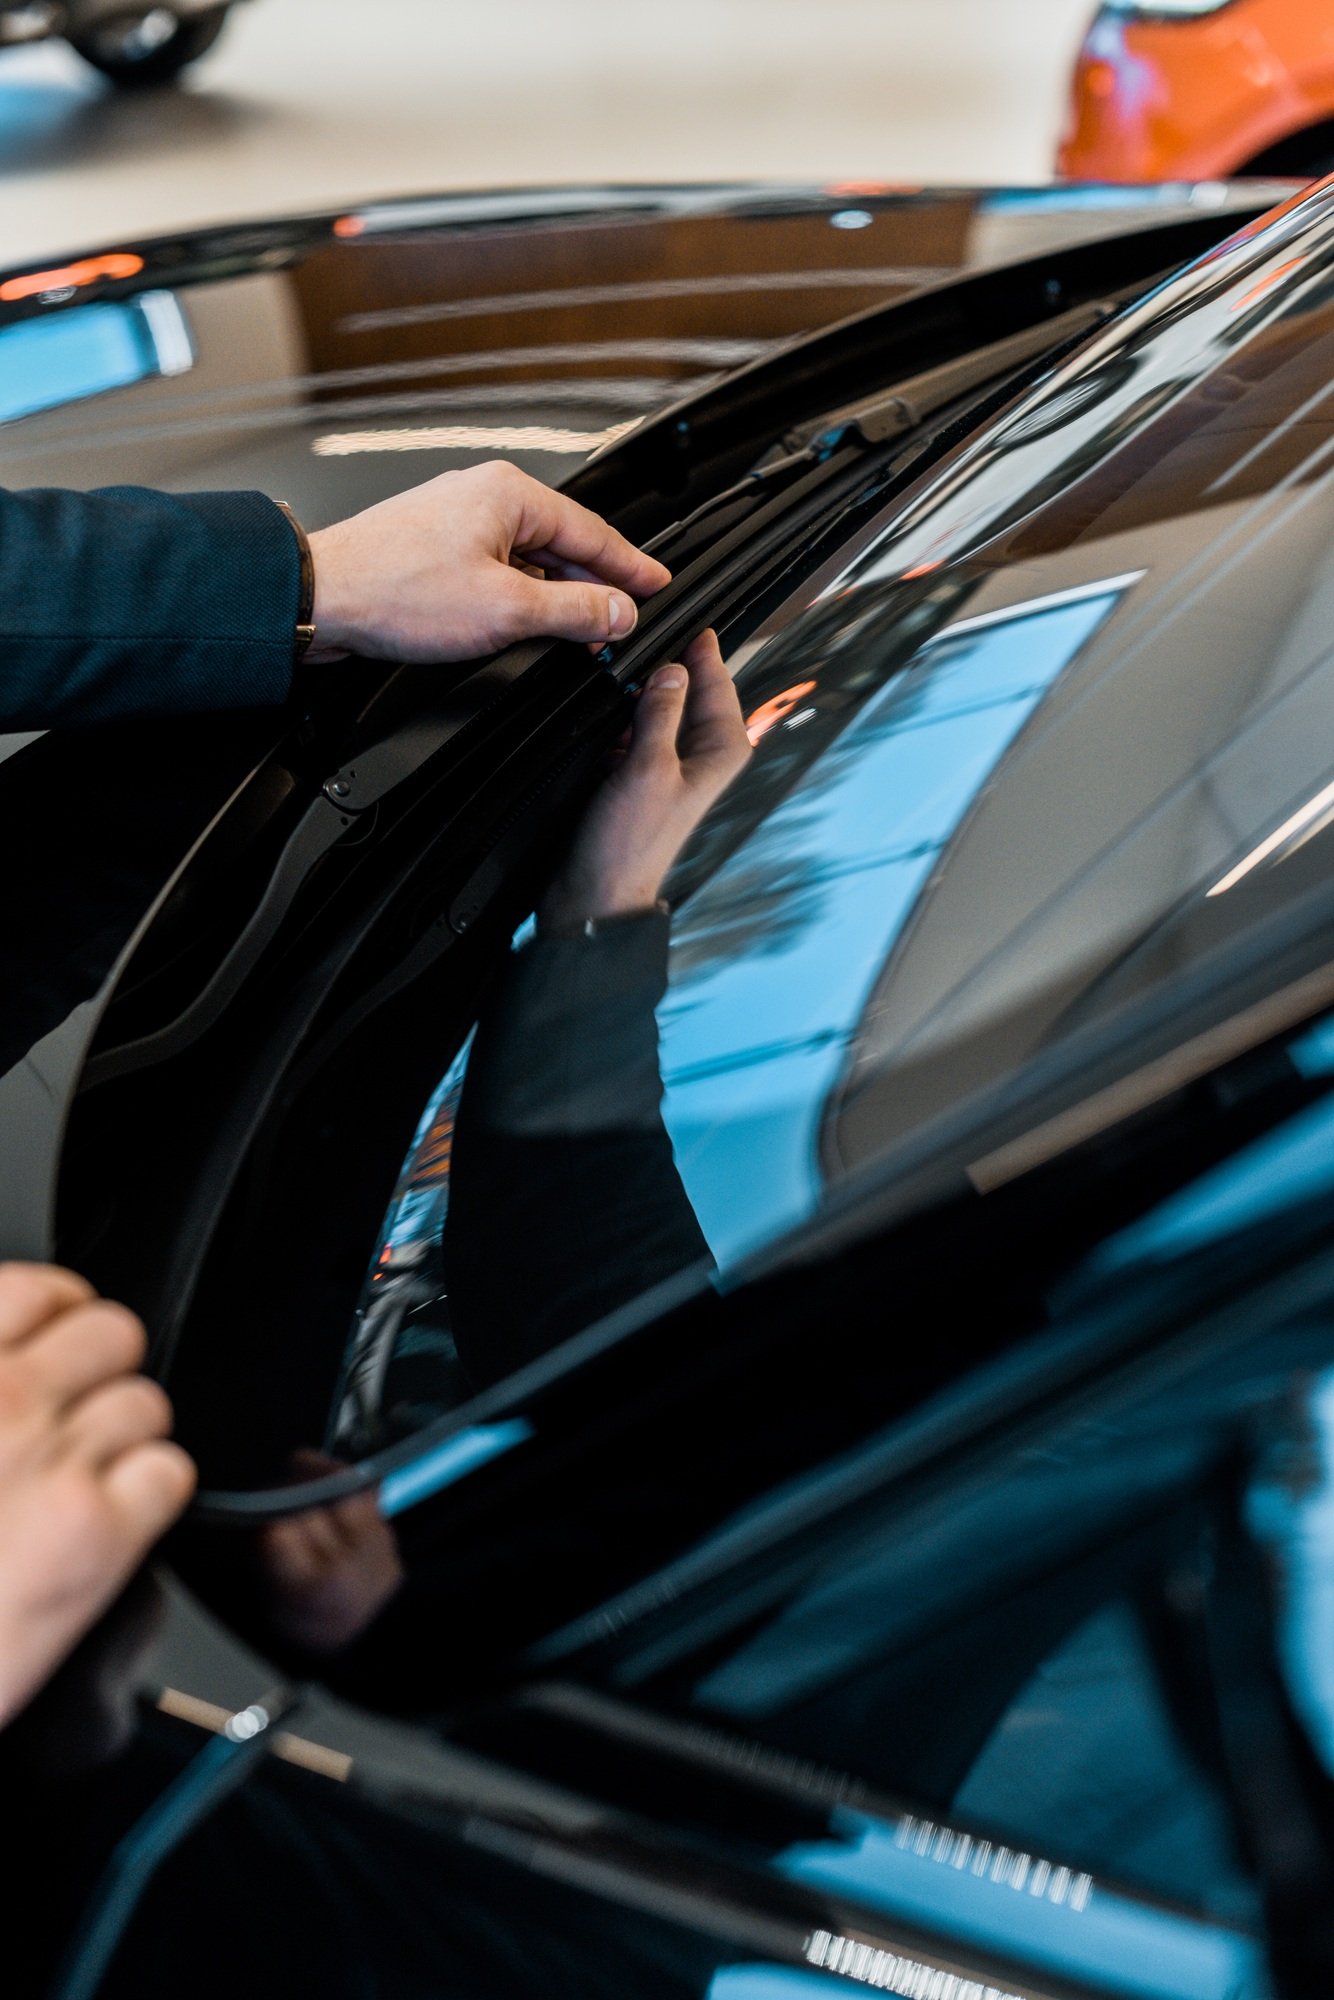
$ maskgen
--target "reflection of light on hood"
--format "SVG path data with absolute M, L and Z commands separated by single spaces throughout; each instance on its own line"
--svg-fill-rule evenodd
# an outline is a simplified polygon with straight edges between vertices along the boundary
M 1220 1923 L 1163 1908 L 1095 1882 L 1090 1875 L 978 1835 L 904 1814 L 897 1827 L 845 1806 L 833 1809 L 826 1837 L 796 1844 L 775 1858 L 776 1873 L 815 1891 L 850 1898 L 894 1924 L 909 1922 L 947 1938 L 959 1958 L 975 1951 L 1029 1968 L 1045 1993 L 1052 1973 L 1102 1991 L 1105 1985 L 1141 2000 L 1256 2000 L 1265 1986 L 1255 1939 Z M 806 1947 L 811 1964 L 903 1996 L 929 1995 L 965 2000 L 1012 1994 L 975 1973 L 932 1967 L 854 1938 L 817 1930 Z
M 338 331 L 353 334 L 462 318 L 491 317 L 502 313 L 541 312 L 711 297 L 731 298 L 743 294 L 819 291 L 838 288 L 864 289 L 917 287 L 940 279 L 940 265 L 808 268 L 767 272 L 735 272 L 475 296 L 354 313 L 340 321 Z
M 398 429 L 381 429 L 325 434 L 314 440 L 312 449 L 318 457 L 427 450 L 521 451 L 586 454 L 614 442 L 636 428 L 637 419 L 592 432 L 536 425 L 516 426 L 456 425 Z
M 816 1930 L 805 1948 L 810 1964 L 912 2000 L 919 1994 L 942 2000 L 1022 2000 L 1010 1988 L 1003 1988 L 839 1934 Z
M 1308 256 L 1304 253 L 1284 262 L 1268 272 L 1233 302 L 1231 308 L 1235 314 L 1263 297 L 1293 271 L 1299 269 L 1309 261 Z
M 807 678 L 761 704 L 746 717 L 747 736 L 753 746 L 778 723 L 791 715 L 804 697 L 816 689 L 817 681 Z
M 1264 861 L 1300 834 L 1305 838 L 1320 830 L 1334 811 L 1334 783 L 1324 788 L 1254 848 L 1208 890 L 1207 897 L 1214 897 L 1226 892 Z
M 525 1419 L 510 1420 L 467 1427 L 385 1477 L 379 1489 L 379 1512 L 386 1521 L 417 1505 L 532 1437 L 532 1425 Z
M 50 293 L 74 290 L 102 279 L 123 280 L 136 276 L 144 269 L 144 258 L 132 253 L 110 253 L 53 269 L 16 276 L 0 284 L 0 301 L 10 303 Z

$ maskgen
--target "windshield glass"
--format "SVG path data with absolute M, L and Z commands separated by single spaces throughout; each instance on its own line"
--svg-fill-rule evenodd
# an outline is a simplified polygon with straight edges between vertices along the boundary
M 1329 509 L 1334 315 L 1328 260 L 1310 231 L 1302 255 L 1205 266 L 1192 310 L 1171 289 L 1059 373 L 907 507 L 889 510 L 754 629 L 723 633 L 755 754 L 685 845 L 664 888 L 672 910 L 664 969 L 645 944 L 601 942 L 581 974 L 545 961 L 523 932 L 479 1031 L 488 1080 L 470 1081 L 466 1048 L 423 1113 L 358 1315 L 327 1442 L 359 1451 L 409 1428 L 684 1269 L 722 1274 L 820 1209 L 833 1188 L 971 1101 L 1021 1095 L 1030 1068 L 1072 1036 L 1177 983 L 1325 880 L 1332 804 Z M 923 555 L 953 537 L 957 559 Z

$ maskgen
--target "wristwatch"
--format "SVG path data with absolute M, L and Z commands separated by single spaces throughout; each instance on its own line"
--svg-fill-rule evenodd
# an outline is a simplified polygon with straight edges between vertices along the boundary
M 300 566 L 300 577 L 297 619 L 294 634 L 294 661 L 299 664 L 313 645 L 316 635 L 314 619 L 315 584 L 314 562 L 309 540 L 304 529 L 291 508 L 286 502 L 276 502 L 290 524 L 297 542 Z
M 636 909 L 605 916 L 587 916 L 577 923 L 550 927 L 539 926 L 539 935 L 550 938 L 595 940 L 621 928 L 641 923 L 647 919 L 671 916 L 671 905 L 666 901 L 658 898 L 652 904 Z

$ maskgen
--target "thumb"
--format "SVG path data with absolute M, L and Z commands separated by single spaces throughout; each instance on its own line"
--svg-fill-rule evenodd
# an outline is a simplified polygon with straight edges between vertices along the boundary
M 633 599 L 626 592 L 587 582 L 553 581 L 533 578 L 511 569 L 505 606 L 507 635 L 510 639 L 546 637 L 596 643 L 627 636 L 637 623 L 638 611 Z
M 683 716 L 688 679 L 684 666 L 672 662 L 658 669 L 648 680 L 636 706 L 631 745 L 626 761 L 627 765 L 664 757 L 676 758 L 678 737 Z

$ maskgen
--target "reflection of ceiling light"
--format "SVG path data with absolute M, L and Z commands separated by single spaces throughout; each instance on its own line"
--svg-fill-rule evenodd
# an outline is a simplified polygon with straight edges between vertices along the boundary
M 1286 261 L 1270 271 L 1232 302 L 1230 309 L 1233 313 L 1241 311 L 1264 296 L 1280 283 L 1284 277 L 1308 263 L 1307 255 L 1303 254 Z
M 466 318 L 604 306 L 617 310 L 631 303 L 655 303 L 717 296 L 728 300 L 744 294 L 816 292 L 838 287 L 873 290 L 923 285 L 939 278 L 940 266 L 904 265 L 737 272 L 473 296 L 352 313 L 338 323 L 338 331 L 353 334 Z
M 634 429 L 638 420 L 624 422 L 596 431 L 580 431 L 536 425 L 516 426 L 455 425 L 416 428 L 371 430 L 326 434 L 313 440 L 315 455 L 335 456 L 427 450 L 504 451 L 586 454 L 616 441 Z
M 140 293 L 134 301 L 149 329 L 161 375 L 169 376 L 187 373 L 194 367 L 195 355 L 189 327 L 179 302 L 172 292 L 155 290 Z
M 936 1965 L 907 1957 L 856 1938 L 817 1929 L 806 1943 L 806 1956 L 810 1964 L 895 1995 L 939 1994 L 942 2000 L 972 2000 L 973 1994 L 984 2000 L 1020 2000 L 1020 1996 L 1005 1988 L 982 1984 Z
M 10 303 L 54 292 L 63 292 L 93 283 L 100 279 L 125 279 L 138 275 L 144 268 L 144 259 L 132 253 L 112 253 L 87 259 L 56 269 L 20 275 L 0 284 L 0 302 Z
M 844 230 L 859 230 L 871 225 L 874 219 L 873 214 L 865 209 L 849 208 L 832 213 L 829 218 L 832 227 Z
M 1096 369 L 1092 369 L 1060 389 L 1043 395 L 1005 425 L 1003 435 L 1006 443 L 1027 442 L 1046 436 L 1049 432 L 1075 419 L 1105 399 L 1108 385 L 1104 374 Z
M 893 195 L 913 195 L 923 192 L 921 185 L 868 180 L 845 180 L 826 185 L 823 191 L 826 195 L 837 197 L 871 197 Z
M 1224 893 L 1298 834 L 1310 827 L 1312 822 L 1334 805 L 1334 782 L 1311 799 L 1221 878 L 1207 893 L 1210 898 Z

